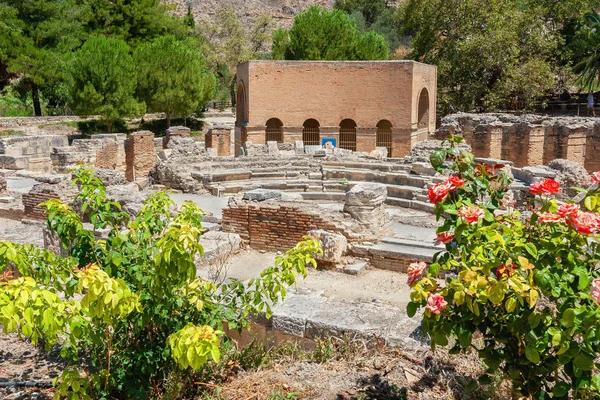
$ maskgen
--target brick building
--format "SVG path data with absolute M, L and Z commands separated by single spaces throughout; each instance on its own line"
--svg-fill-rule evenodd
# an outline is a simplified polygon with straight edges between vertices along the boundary
M 263 144 L 267 141 L 293 143 L 298 140 L 303 140 L 305 145 L 321 145 L 324 139 L 335 139 L 337 147 L 369 153 L 378 146 L 388 148 L 388 156 L 399 157 L 407 155 L 415 143 L 426 139 L 427 135 L 434 132 L 437 88 L 437 67 L 412 61 L 381 61 L 359 62 L 307 61 L 249 61 L 237 67 L 237 101 L 235 138 L 236 156 L 247 141 L 256 144 Z

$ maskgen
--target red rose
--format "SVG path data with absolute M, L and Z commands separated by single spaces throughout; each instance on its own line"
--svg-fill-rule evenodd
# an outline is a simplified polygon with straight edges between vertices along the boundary
M 598 172 L 595 172 L 591 175 L 592 181 L 596 183 L 600 183 L 600 171 L 596 171 Z
M 458 217 L 462 219 L 470 224 L 474 224 L 478 222 L 479 219 L 485 215 L 485 212 L 480 208 L 476 206 L 462 206 L 458 211 Z
M 441 233 L 437 234 L 436 243 L 437 244 L 441 243 L 444 244 L 450 243 L 454 238 L 453 235 L 448 232 L 443 232 L 445 233 Z
M 436 204 L 445 199 L 449 193 L 453 189 L 447 182 L 443 182 L 445 183 L 435 185 L 428 189 L 428 193 L 429 201 L 434 204 Z
M 450 185 L 452 188 L 453 189 L 463 186 L 465 182 L 465 180 L 461 179 L 460 176 L 452 176 L 448 178 L 445 183 Z
M 560 184 L 552 179 L 545 179 L 547 180 L 535 182 L 531 184 L 529 190 L 531 194 L 538 195 L 549 195 L 557 193 L 560 191 Z

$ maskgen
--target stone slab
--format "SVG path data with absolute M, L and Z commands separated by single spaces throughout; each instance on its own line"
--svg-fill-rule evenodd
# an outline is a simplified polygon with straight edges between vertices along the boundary
M 280 191 L 276 190 L 264 189 L 254 189 L 244 193 L 243 198 L 245 200 L 254 201 L 258 202 L 276 198 L 281 198 L 282 195 Z

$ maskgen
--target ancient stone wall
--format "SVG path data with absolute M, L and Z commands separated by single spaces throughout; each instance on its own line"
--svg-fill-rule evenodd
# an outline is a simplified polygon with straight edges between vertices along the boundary
M 131 182 L 137 179 L 146 178 L 154 168 L 156 163 L 156 155 L 154 143 L 154 134 L 149 131 L 140 131 L 130 135 L 125 142 L 126 164 L 126 169 L 125 174 L 127 179 Z
M 95 166 L 96 168 L 116 170 L 119 166 L 119 144 L 116 142 L 106 142 L 101 148 L 96 151 L 96 157 Z
M 255 144 L 264 144 L 267 140 L 267 124 L 277 136 L 277 129 L 281 131 L 280 141 L 291 143 L 301 140 L 309 119 L 316 120 L 317 124 L 311 122 L 310 129 L 319 131 L 314 134 L 320 138 L 335 138 L 339 147 L 350 148 L 357 151 L 369 152 L 380 146 L 388 147 L 383 142 L 389 143 L 392 150 L 390 157 L 402 157 L 408 154 L 412 145 L 426 138 L 435 128 L 435 120 L 437 73 L 436 67 L 411 61 L 357 62 L 251 61 L 238 67 L 238 105 L 236 143 L 249 141 Z M 392 127 L 391 137 L 378 138 L 378 124 L 385 121 Z M 342 132 L 341 125 L 346 128 L 350 127 L 350 131 Z M 278 104 L 275 110 L 272 104 Z
M 583 164 L 589 172 L 600 170 L 600 161 L 597 155 L 600 148 L 600 120 L 592 118 L 566 117 L 548 117 L 536 115 L 517 116 L 506 114 L 474 114 L 458 113 L 444 118 L 436 134 L 436 138 L 445 139 L 451 134 L 459 134 L 463 135 L 477 157 L 502 159 L 514 162 L 516 167 L 522 167 L 547 164 L 556 159 L 565 159 Z

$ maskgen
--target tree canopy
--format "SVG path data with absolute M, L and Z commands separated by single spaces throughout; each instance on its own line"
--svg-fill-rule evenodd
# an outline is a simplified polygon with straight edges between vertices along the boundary
M 136 100 L 135 93 L 137 81 L 136 68 L 131 55 L 129 46 L 122 40 L 100 36 L 89 40 L 76 52 L 69 66 L 68 82 L 72 108 L 77 114 L 85 116 L 97 114 L 103 116 L 108 123 L 110 133 L 112 130 L 112 124 L 121 118 L 138 116 L 144 113 L 144 105 Z
M 277 59 L 300 60 L 380 60 L 388 58 L 388 47 L 383 37 L 373 32 L 362 34 L 358 29 L 355 21 L 346 13 L 340 10 L 329 11 L 314 5 L 304 12 L 297 15 L 292 28 L 288 31 L 280 29 L 273 34 L 273 58 Z
M 134 54 L 135 63 L 138 67 L 138 97 L 144 100 L 149 111 L 166 113 L 168 126 L 173 115 L 186 116 L 192 113 L 212 97 L 216 84 L 215 76 L 206 69 L 204 59 L 200 51 L 187 43 L 179 40 L 172 36 L 163 36 L 138 48 Z

